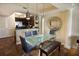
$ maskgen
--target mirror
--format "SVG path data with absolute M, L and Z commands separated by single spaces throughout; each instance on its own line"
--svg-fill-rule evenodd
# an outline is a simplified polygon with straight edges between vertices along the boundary
M 51 30 L 56 31 L 60 29 L 62 25 L 62 21 L 61 18 L 60 18 L 56 16 L 52 17 L 49 19 L 49 25 L 50 29 L 53 29 Z

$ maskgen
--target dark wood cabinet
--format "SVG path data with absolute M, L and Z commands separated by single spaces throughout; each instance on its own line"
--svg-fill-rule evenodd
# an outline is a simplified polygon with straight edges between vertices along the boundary
M 16 17 L 15 20 L 17 22 L 22 22 L 23 27 L 22 25 L 22 27 L 27 28 L 32 28 L 34 25 L 34 16 L 32 16 L 31 15 L 30 20 L 25 19 L 27 18 L 22 18 Z

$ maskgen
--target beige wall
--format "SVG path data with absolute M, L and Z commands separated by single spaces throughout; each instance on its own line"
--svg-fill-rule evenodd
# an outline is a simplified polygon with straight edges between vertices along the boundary
M 72 25 L 71 36 L 73 35 L 74 36 L 79 36 L 79 7 L 75 7 L 77 8 L 73 8 L 72 19 Z
M 60 17 L 62 21 L 62 27 L 58 32 L 57 30 L 56 37 L 57 35 L 57 40 L 61 42 L 63 44 L 65 44 L 65 41 L 67 37 L 68 32 L 67 34 L 67 29 L 68 19 L 70 15 L 68 10 L 67 10 L 65 11 L 64 11 L 57 13 L 51 17 L 56 16 L 59 17 Z M 49 33 L 49 29 L 50 30 L 48 25 L 49 19 L 50 17 L 45 17 L 45 25 L 44 29 L 45 27 L 45 32 L 43 33 Z
M 69 45 L 73 48 L 77 48 L 77 42 L 76 42 L 78 38 L 79 40 L 79 7 L 76 7 L 72 9 L 72 18 L 70 23 L 71 25 L 70 30 L 70 34 L 69 32 L 68 38 L 70 42 L 70 44 Z M 67 40 L 67 42 L 68 42 L 68 41 Z
M 57 34 L 57 38 L 61 41 L 59 42 L 62 42 L 62 44 L 65 44 L 65 41 L 67 37 L 67 30 L 68 18 L 70 15 L 69 16 L 69 11 L 63 11 L 65 12 L 61 12 L 60 14 L 56 15 L 61 18 L 62 22 L 62 26 L 60 30 L 61 31 L 59 31 L 55 34 Z
M 61 30 L 56 33 L 58 40 L 59 41 L 63 44 L 65 44 L 63 45 L 67 48 L 71 48 L 72 44 L 72 40 L 71 37 L 74 36 L 79 36 L 79 24 L 78 26 L 79 22 L 79 11 L 78 13 L 79 8 L 77 6 L 76 8 L 72 8 L 68 10 L 61 12 L 54 14 L 56 15 L 52 14 L 52 18 L 54 16 L 60 17 L 62 20 L 62 25 L 63 23 Z M 49 33 L 49 29 L 50 30 L 48 26 L 48 22 L 50 17 L 46 16 L 45 19 L 45 28 L 44 26 L 45 32 L 43 33 Z M 73 47 L 76 47 L 76 41 L 78 39 L 74 39 L 73 41 L 75 44 L 73 44 Z
M 9 16 L 0 16 L 0 38 L 12 36 L 14 36 L 15 23 L 15 15 L 13 14 Z
M 6 28 L 6 21 L 4 20 L 5 18 L 1 16 L 0 17 L 0 30 L 2 28 Z

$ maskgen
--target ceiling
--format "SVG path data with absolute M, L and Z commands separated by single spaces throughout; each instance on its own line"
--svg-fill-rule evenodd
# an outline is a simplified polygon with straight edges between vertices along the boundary
M 0 15 L 9 15 L 13 13 L 14 12 L 19 12 L 26 13 L 28 9 L 31 13 L 42 13 L 44 11 L 45 12 L 57 9 L 56 7 L 51 4 L 43 4 L 41 3 L 37 4 L 29 3 L 31 4 L 26 3 L 22 3 L 12 4 L 14 3 L 10 4 L 7 4 L 3 3 L 5 4 L 0 4 Z
M 59 9 L 63 9 L 72 8 L 72 4 L 70 3 L 37 3 L 39 4 L 35 3 L 0 3 L 0 15 L 5 16 L 11 15 L 12 13 L 17 12 L 26 13 L 26 12 L 28 9 L 31 13 L 36 14 L 37 12 L 37 14 L 45 12 L 54 11 Z

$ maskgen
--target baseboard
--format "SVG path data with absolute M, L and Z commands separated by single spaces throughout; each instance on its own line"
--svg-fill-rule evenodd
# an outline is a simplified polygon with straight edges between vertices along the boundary
M 9 37 L 4 37 L 0 38 L 1 39 L 11 38 L 15 38 L 15 36 L 7 36 Z
M 64 48 L 71 49 L 71 46 L 65 45 L 63 46 L 66 47 Z

